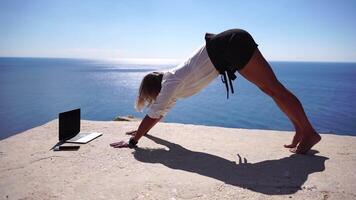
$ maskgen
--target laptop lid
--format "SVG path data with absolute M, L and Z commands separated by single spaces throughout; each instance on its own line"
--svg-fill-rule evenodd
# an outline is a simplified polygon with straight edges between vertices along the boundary
M 59 141 L 62 141 L 67 140 L 74 137 L 75 136 L 80 132 L 80 109 L 74 109 L 76 110 L 66 111 L 68 112 L 59 113 Z

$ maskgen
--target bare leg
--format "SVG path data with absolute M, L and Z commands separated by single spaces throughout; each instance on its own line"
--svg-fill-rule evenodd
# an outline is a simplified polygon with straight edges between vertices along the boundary
M 291 121 L 294 127 L 296 132 L 292 140 L 291 144 L 285 144 L 284 147 L 287 148 L 295 148 L 298 144 L 301 139 L 302 133 L 302 132 L 297 122 L 292 118 L 291 118 L 287 115 L 288 111 L 286 107 L 285 109 L 283 102 L 281 102 L 278 98 L 274 98 L 272 97 L 275 102 L 278 106 L 288 117 Z M 293 95 L 292 93 L 289 95 Z
M 247 65 L 243 69 L 239 71 L 240 74 L 260 88 L 260 89 L 271 97 L 272 97 L 278 106 L 287 116 L 291 121 L 296 129 L 296 133 L 291 144 L 289 145 L 285 145 L 285 147 L 292 148 L 296 146 L 300 142 L 296 151 L 298 153 L 305 153 L 321 139 L 314 129 L 309 121 L 299 100 L 278 81 L 273 71 L 258 49 L 256 49 L 253 56 Z

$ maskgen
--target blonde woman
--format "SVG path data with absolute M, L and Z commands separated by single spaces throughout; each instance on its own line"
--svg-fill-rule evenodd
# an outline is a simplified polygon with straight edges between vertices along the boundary
M 292 152 L 304 154 L 320 141 L 321 137 L 314 129 L 308 119 L 299 100 L 278 81 L 272 69 L 259 50 L 252 36 L 246 31 L 239 29 L 231 29 L 215 35 L 207 33 L 205 36 L 205 44 L 199 48 L 186 60 L 173 69 L 166 72 L 155 72 L 147 74 L 142 80 L 135 106 L 137 110 L 142 110 L 146 105 L 149 109 L 147 114 L 129 141 L 122 141 L 110 144 L 113 148 L 135 147 L 141 137 L 147 133 L 161 118 L 165 116 L 168 112 L 175 104 L 177 100 L 191 96 L 202 90 L 217 77 L 221 75 L 227 91 L 227 99 L 229 96 L 229 88 L 234 93 L 232 82 L 236 77 L 235 73 L 236 71 L 249 81 L 254 84 L 266 94 L 270 96 L 290 120 L 293 124 L 296 132 L 290 144 L 283 147 L 290 148 Z

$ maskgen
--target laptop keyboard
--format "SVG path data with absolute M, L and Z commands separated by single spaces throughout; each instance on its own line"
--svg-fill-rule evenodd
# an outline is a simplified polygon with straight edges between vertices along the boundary
M 91 140 L 99 136 L 101 134 L 99 133 L 94 132 L 92 133 L 83 133 L 85 132 L 81 133 L 81 132 L 73 138 L 68 141 L 73 142 L 86 142 Z
M 76 141 L 89 135 L 91 134 L 89 133 L 80 133 L 78 134 L 74 137 L 69 140 L 73 141 Z
M 83 137 L 76 141 L 79 142 L 83 142 L 88 141 L 94 138 L 99 134 L 96 133 L 92 133 Z

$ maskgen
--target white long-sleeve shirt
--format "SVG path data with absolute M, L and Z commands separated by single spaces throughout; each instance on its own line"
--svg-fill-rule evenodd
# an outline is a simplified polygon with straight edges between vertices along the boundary
M 164 72 L 162 80 L 162 85 L 161 90 L 157 97 L 155 101 L 150 107 L 147 114 L 151 118 L 155 118 L 164 117 L 175 104 L 177 100 L 181 98 L 185 98 L 191 96 L 195 94 L 204 88 L 217 77 L 219 73 L 214 66 L 211 61 L 208 55 L 206 48 L 204 44 L 188 57 L 185 61 L 181 63 L 176 67 L 170 70 Z

